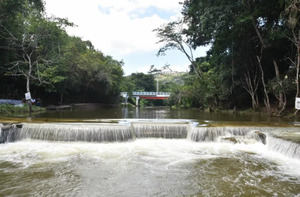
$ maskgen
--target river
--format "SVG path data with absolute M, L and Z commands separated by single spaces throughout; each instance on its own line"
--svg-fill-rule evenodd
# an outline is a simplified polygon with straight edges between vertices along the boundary
M 18 117 L 4 117 L 0 118 L 4 122 L 11 121 L 22 122 L 22 128 L 18 128 L 13 125 L 10 129 L 1 131 L 2 137 L 6 131 L 6 143 L 0 145 L 0 196 L 157 196 L 300 196 L 300 129 L 298 120 L 287 120 L 269 117 L 257 114 L 248 115 L 224 113 L 205 113 L 198 110 L 171 110 L 167 108 L 115 108 L 86 105 L 67 111 L 57 111 L 38 114 L 29 119 Z

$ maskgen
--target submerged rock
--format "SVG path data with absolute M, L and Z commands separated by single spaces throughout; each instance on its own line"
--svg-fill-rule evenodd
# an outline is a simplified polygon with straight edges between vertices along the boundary
M 259 131 L 254 131 L 254 132 L 257 136 L 260 141 L 264 144 L 266 144 L 266 135 L 263 133 Z
M 16 124 L 17 129 L 18 128 L 22 128 L 24 126 L 21 124 Z

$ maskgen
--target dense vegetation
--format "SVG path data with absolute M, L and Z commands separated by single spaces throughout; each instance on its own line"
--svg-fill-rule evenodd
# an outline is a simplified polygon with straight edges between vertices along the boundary
M 110 103 L 114 102 L 118 99 L 119 91 L 123 73 L 122 66 L 123 63 L 115 60 L 111 56 L 106 56 L 101 52 L 95 49 L 91 42 L 83 40 L 77 37 L 70 36 L 66 33 L 65 28 L 74 24 L 64 19 L 58 18 L 47 18 L 44 12 L 44 5 L 42 0 L 0 0 L 0 7 L 0 98 L 6 98 L 23 99 L 25 92 L 31 92 L 32 98 L 41 98 L 43 103 L 88 102 L 101 102 Z
M 148 91 L 152 92 L 156 91 L 155 82 L 154 76 L 152 75 L 141 73 L 134 73 L 130 75 L 125 77 L 124 78 L 121 88 L 122 91 L 131 93 L 133 91 Z
M 0 104 L 0 114 L 8 114 L 21 115 L 25 113 L 26 115 L 29 111 L 28 103 L 20 106 L 16 106 L 9 104 Z M 44 112 L 46 109 L 42 107 L 33 105 L 35 106 L 32 106 L 32 112 Z
M 99 102 L 112 103 L 118 100 L 120 90 L 128 92 L 137 91 L 156 91 L 156 79 L 160 84 L 160 91 L 169 91 L 173 93 L 169 101 L 170 105 L 216 109 L 252 108 L 254 110 L 264 110 L 271 115 L 279 115 L 294 107 L 295 97 L 300 97 L 299 83 L 300 51 L 300 0 L 214 0 L 185 0 L 182 5 L 182 18 L 171 22 L 155 30 L 161 42 L 165 44 L 159 51 L 158 55 L 163 55 L 168 49 L 176 49 L 182 52 L 190 62 L 190 73 L 167 79 L 156 69 L 149 70 L 150 74 L 136 73 L 130 76 L 123 78 L 122 62 L 117 61 L 95 49 L 91 42 L 70 36 L 66 32 L 64 28 L 75 25 L 65 19 L 45 17 L 43 0 L 1 0 L 0 8 L 0 98 L 12 98 L 19 99 L 23 98 L 25 92 L 30 92 L 34 98 L 40 98 L 45 103 L 92 102 Z M 193 50 L 200 46 L 211 46 L 206 57 L 194 57 Z M 150 102 L 147 104 L 166 104 Z
M 177 49 L 185 54 L 191 64 L 191 70 L 189 75 L 185 77 L 185 82 L 173 95 L 173 101 L 178 105 L 192 106 L 212 109 L 221 108 L 229 109 L 238 108 L 247 108 L 251 107 L 255 110 L 263 109 L 271 115 L 281 115 L 286 109 L 294 107 L 295 97 L 299 96 L 299 85 L 298 80 L 299 76 L 300 56 L 300 0 L 215 0 L 184 0 L 182 12 L 183 16 L 180 20 L 171 22 L 155 30 L 161 42 L 165 44 L 158 53 L 163 54 L 170 49 Z M 200 58 L 193 57 L 192 49 L 209 44 L 211 47 L 206 57 Z

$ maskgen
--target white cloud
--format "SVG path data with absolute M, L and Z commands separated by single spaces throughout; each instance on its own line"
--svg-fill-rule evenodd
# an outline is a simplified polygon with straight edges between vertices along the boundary
M 71 35 L 75 35 L 83 38 L 83 39 L 92 41 L 96 48 L 102 51 L 106 54 L 119 58 L 123 56 L 137 52 L 157 51 L 159 47 L 156 43 L 157 39 L 153 30 L 163 24 L 169 21 L 165 18 L 153 13 L 151 15 L 138 18 L 139 14 L 145 14 L 137 11 L 144 12 L 148 8 L 156 8 L 171 13 L 175 13 L 170 17 L 173 19 L 179 16 L 181 7 L 179 4 L 179 0 L 173 1 L 175 0 L 88 0 L 84 1 L 80 0 L 46 0 L 46 12 L 50 15 L 66 18 L 75 23 L 79 27 L 71 28 L 67 30 Z
M 46 0 L 46 11 L 49 16 L 53 15 L 57 17 L 66 18 L 77 25 L 77 27 L 69 28 L 67 30 L 69 34 L 78 36 L 85 40 L 90 40 L 97 49 L 101 50 L 104 54 L 113 56 L 113 58 L 120 60 L 124 60 L 125 64 L 124 69 L 126 75 L 136 72 L 148 72 L 149 66 L 153 64 L 159 68 L 170 63 L 172 70 L 183 71 L 188 70 L 189 61 L 183 54 L 175 50 L 168 52 L 167 55 L 159 58 L 155 56 L 160 47 L 157 43 L 158 39 L 152 29 L 157 28 L 163 24 L 175 20 L 180 17 L 180 13 L 182 5 L 178 4 L 184 0 L 88 0 L 84 1 L 80 0 Z M 204 56 L 208 48 L 205 47 L 195 51 L 195 57 Z

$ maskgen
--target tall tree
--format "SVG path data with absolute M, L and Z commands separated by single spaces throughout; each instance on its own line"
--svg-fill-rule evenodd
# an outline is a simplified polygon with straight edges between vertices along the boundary
M 285 5 L 286 5 L 285 10 L 283 14 L 287 19 L 287 24 L 291 31 L 291 36 L 289 36 L 296 48 L 296 51 L 295 60 L 292 60 L 292 63 L 295 65 L 296 69 L 296 75 L 295 79 L 296 85 L 296 91 L 295 98 L 300 97 L 299 75 L 300 69 L 300 26 L 299 22 L 300 18 L 300 0 L 286 0 Z M 295 114 L 299 111 L 297 110 L 296 109 Z
M 184 22 L 187 27 L 183 33 L 192 47 L 202 46 L 211 43 L 211 49 L 208 54 L 207 58 L 212 66 L 218 68 L 215 72 L 224 72 L 218 76 L 223 77 L 222 83 L 228 83 L 231 90 L 231 94 L 237 94 L 236 91 L 240 91 L 240 85 L 248 92 L 251 99 L 253 108 L 258 105 L 258 96 L 263 96 L 266 104 L 267 111 L 271 114 L 271 101 L 276 97 L 278 101 L 278 109 L 277 114 L 284 110 L 287 101 L 286 96 L 286 88 L 284 85 L 284 77 L 289 70 L 289 64 L 286 58 L 290 56 L 290 50 L 291 42 L 286 37 L 286 30 L 285 21 L 281 18 L 281 14 L 284 9 L 284 0 L 269 1 L 265 0 L 243 1 L 230 0 L 226 1 L 218 0 L 214 1 L 204 0 L 185 0 L 183 4 L 183 16 Z M 261 79 L 259 85 L 257 79 L 257 70 L 259 70 Z M 269 94 L 273 94 L 271 99 Z M 272 80 L 277 83 L 271 83 Z
M 176 22 L 171 22 L 161 27 L 154 30 L 157 34 L 157 35 L 160 39 L 158 43 L 162 43 L 165 45 L 164 46 L 160 48 L 157 54 L 160 55 L 164 55 L 166 51 L 172 49 L 176 49 L 183 53 L 187 58 L 191 64 L 195 73 L 196 73 L 199 78 L 201 78 L 201 72 L 197 67 L 194 57 L 193 53 L 193 49 L 189 42 L 188 41 L 187 37 L 185 37 L 184 33 L 186 30 L 184 29 L 184 25 L 183 21 L 178 21 Z

